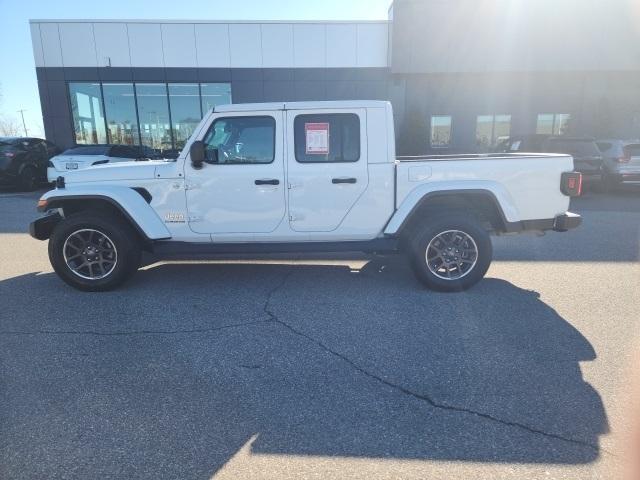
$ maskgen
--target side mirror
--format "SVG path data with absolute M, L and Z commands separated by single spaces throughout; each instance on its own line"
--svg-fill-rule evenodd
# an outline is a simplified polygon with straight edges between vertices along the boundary
M 198 170 L 202 168 L 206 158 L 205 144 L 201 141 L 196 141 L 191 144 L 190 150 L 190 155 L 191 161 L 193 168 Z

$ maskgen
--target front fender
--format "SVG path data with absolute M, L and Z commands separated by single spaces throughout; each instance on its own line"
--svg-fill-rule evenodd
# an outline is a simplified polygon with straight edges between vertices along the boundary
M 422 184 L 413 189 L 405 198 L 387 225 L 384 232 L 387 235 L 395 235 L 400 231 L 406 220 L 408 220 L 415 209 L 419 207 L 423 202 L 436 195 L 460 195 L 466 193 L 478 193 L 491 195 L 506 222 L 519 222 L 521 219 L 512 197 L 505 187 L 496 182 L 486 181 L 452 181 L 450 182 L 435 182 Z
M 64 201 L 77 200 L 95 200 L 106 201 L 121 212 L 143 236 L 150 240 L 162 240 L 171 238 L 170 232 L 154 210 L 140 194 L 131 188 L 123 186 L 93 186 L 77 187 L 69 187 L 52 190 L 46 193 L 41 197 L 39 210 L 46 210 L 64 207 Z

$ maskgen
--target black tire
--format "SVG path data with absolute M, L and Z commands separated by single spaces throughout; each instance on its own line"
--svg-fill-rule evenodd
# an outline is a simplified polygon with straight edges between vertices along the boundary
M 27 191 L 33 191 L 37 188 L 38 184 L 38 176 L 37 172 L 35 168 L 31 166 L 26 166 L 22 171 L 19 176 L 19 186 L 22 190 Z
M 139 268 L 141 260 L 141 250 L 139 238 L 133 228 L 122 219 L 108 212 L 99 212 L 81 212 L 70 216 L 61 221 L 55 228 L 50 238 L 48 247 L 49 259 L 56 273 L 69 285 L 81 291 L 99 292 L 113 290 L 128 280 Z M 77 241 L 77 233 L 84 230 L 99 232 L 93 234 L 98 238 L 107 237 L 102 244 L 116 251 L 116 255 L 111 257 L 111 264 L 101 265 L 102 271 L 105 275 L 100 278 L 85 278 L 81 275 L 88 276 L 95 273 L 92 266 L 88 274 L 86 269 L 75 273 L 65 260 L 65 248 L 70 249 L 64 245 L 76 232 L 76 238 L 69 241 Z M 91 260 L 97 257 L 81 256 L 81 261 Z M 96 269 L 96 277 L 101 276 Z M 82 252 L 72 246 L 78 253 Z M 88 235 L 87 232 L 80 235 Z
M 461 213 L 451 213 L 425 218 L 423 225 L 414 230 L 406 243 L 411 266 L 417 278 L 426 286 L 432 290 L 444 292 L 457 292 L 465 290 L 477 284 L 485 275 L 491 263 L 493 251 L 490 235 L 480 222 L 472 216 Z M 434 254 L 436 247 L 443 247 L 447 259 L 457 263 L 449 269 L 444 262 L 444 257 L 438 255 L 430 267 L 427 263 L 427 250 Z M 456 253 L 456 241 L 462 253 Z M 450 273 L 453 278 L 442 278 L 447 276 L 446 272 Z M 476 252 L 475 256 L 470 253 L 474 248 Z M 441 263 L 441 270 L 438 269 L 438 263 Z M 450 245 L 442 240 L 451 241 Z M 464 234 L 446 232 L 460 232 Z

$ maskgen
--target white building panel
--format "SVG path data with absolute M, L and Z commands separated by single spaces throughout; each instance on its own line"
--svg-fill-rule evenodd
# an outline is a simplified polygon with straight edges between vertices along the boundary
M 195 36 L 198 66 L 202 68 L 227 68 L 231 67 L 230 54 L 229 25 L 225 24 L 195 24 Z
M 294 24 L 294 55 L 295 67 L 300 68 L 321 68 L 326 67 L 326 25 L 322 24 L 301 24 Z
M 60 23 L 59 28 L 60 40 L 62 52 L 63 64 L 66 67 L 97 67 L 95 42 L 93 32 L 92 23 Z
M 261 29 L 259 24 L 229 24 L 231 68 L 262 68 L 262 42 Z
M 192 24 L 164 24 L 161 26 L 162 36 L 162 41 L 165 67 L 197 67 L 198 65 L 196 50 L 195 31 L 195 26 Z
M 44 67 L 63 67 L 63 62 L 59 35 L 58 24 L 56 23 L 40 23 L 40 29 L 43 53 L 44 63 Z
M 263 68 L 292 68 L 294 65 L 294 45 L 293 24 L 262 24 L 262 46 Z
M 129 47 L 131 58 L 132 67 L 164 67 L 161 28 L 160 24 L 144 23 L 127 23 L 129 38 Z
M 357 38 L 358 50 L 357 67 L 386 67 L 388 62 L 389 26 L 385 23 L 371 23 L 369 24 L 359 24 L 357 27 Z
M 326 27 L 326 66 L 330 68 L 346 67 L 347 68 L 357 66 L 357 24 L 328 24 Z
M 127 25 L 123 23 L 101 23 L 93 23 L 93 28 L 96 47 L 96 55 L 98 66 L 101 67 L 109 66 L 116 67 L 131 67 L 131 62 L 128 37 Z
M 34 59 L 36 67 L 44 67 L 44 56 L 42 47 L 42 43 L 40 33 L 40 24 L 30 24 L 30 29 Z

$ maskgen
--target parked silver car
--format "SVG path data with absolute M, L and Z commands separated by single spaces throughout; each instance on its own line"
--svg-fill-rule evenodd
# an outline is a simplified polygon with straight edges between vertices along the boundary
M 640 140 L 603 139 L 596 142 L 603 155 L 603 188 L 609 190 L 623 184 L 640 184 Z

